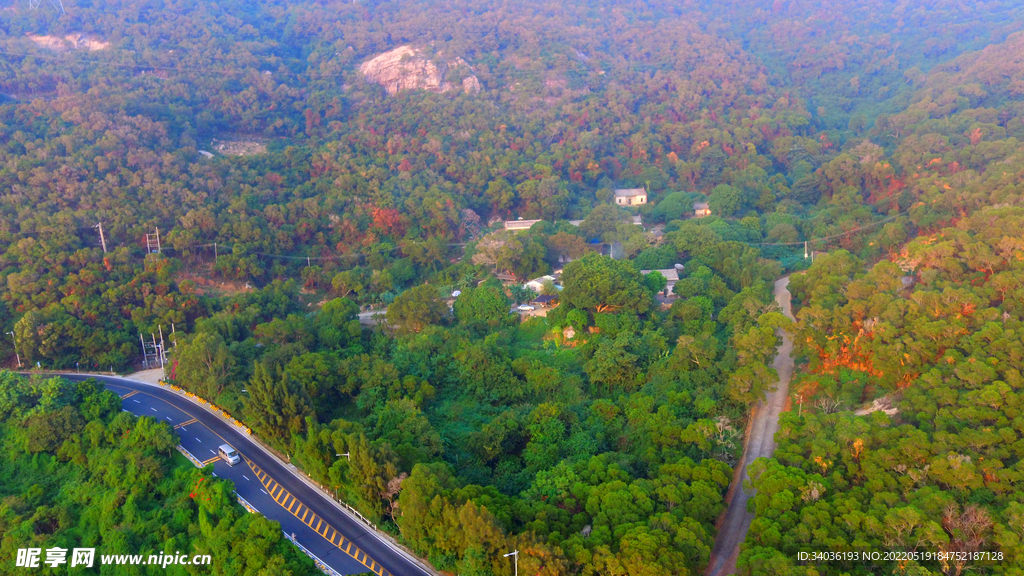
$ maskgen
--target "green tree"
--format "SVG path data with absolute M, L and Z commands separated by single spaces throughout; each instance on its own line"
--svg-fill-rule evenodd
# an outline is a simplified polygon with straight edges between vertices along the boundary
M 453 305 L 455 318 L 460 323 L 480 331 L 493 330 L 512 325 L 517 318 L 510 312 L 510 301 L 502 290 L 500 285 L 486 284 L 478 287 L 464 289 Z
M 562 305 L 570 309 L 575 308 L 586 310 L 590 312 L 608 312 L 622 310 L 640 314 L 645 313 L 651 309 L 652 299 L 640 273 L 629 262 L 619 261 L 593 254 L 570 263 L 564 269 L 562 280 L 564 288 L 560 297 Z
M 592 240 L 600 240 L 604 242 L 619 240 L 618 229 L 620 224 L 631 222 L 631 217 L 626 211 L 612 204 L 598 204 L 587 216 L 578 228 L 585 238 Z
M 657 294 L 666 289 L 668 281 L 659 271 L 653 271 L 643 276 L 645 286 L 650 290 L 652 294 Z
M 313 414 L 304 392 L 291 376 L 279 367 L 275 369 L 276 373 L 262 363 L 257 363 L 247 387 L 248 393 L 244 411 L 247 419 L 253 429 L 269 440 L 288 447 L 291 434 L 300 434 L 305 428 L 305 418 Z
M 173 359 L 175 363 L 173 371 L 175 382 L 180 386 L 202 397 L 215 400 L 230 383 L 235 366 L 235 360 L 221 336 L 217 333 L 199 332 L 187 338 L 176 348 L 172 349 Z
M 733 186 L 726 184 L 718 184 L 712 191 L 708 198 L 708 205 L 715 214 L 725 217 L 731 216 L 737 212 L 745 208 L 741 190 Z
M 420 332 L 427 326 L 440 323 L 448 316 L 448 309 L 444 302 L 440 299 L 437 288 L 429 285 L 421 285 L 405 291 L 398 295 L 388 308 L 385 317 L 389 326 L 400 333 L 409 333 Z

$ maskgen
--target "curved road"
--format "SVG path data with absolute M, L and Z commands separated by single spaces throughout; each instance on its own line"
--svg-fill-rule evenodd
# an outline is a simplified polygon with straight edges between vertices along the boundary
M 380 576 L 432 576 L 411 555 L 388 542 L 311 486 L 288 466 L 269 453 L 242 430 L 203 407 L 165 387 L 109 376 L 59 374 L 73 382 L 93 377 L 122 397 L 122 408 L 139 416 L 147 416 L 167 422 L 179 436 L 182 448 L 199 461 L 213 465 L 215 475 L 234 481 L 236 493 L 264 516 L 281 524 L 282 530 L 340 574 L 376 573 Z M 229 466 L 216 456 L 218 446 L 227 442 L 244 457 L 237 465 Z
M 747 466 L 759 457 L 771 457 L 776 447 L 774 437 L 779 428 L 779 417 L 785 406 L 794 364 L 792 356 L 793 343 L 787 334 L 781 333 L 782 340 L 772 367 L 777 371 L 779 380 L 775 389 L 755 409 L 740 467 L 735 472 L 729 492 L 732 496 L 720 527 L 705 576 L 726 576 L 734 574 L 740 545 L 744 540 L 754 515 L 747 511 L 747 503 L 753 492 L 748 493 L 741 484 L 747 476 Z M 775 299 L 786 317 L 794 321 L 791 309 L 791 296 L 788 290 L 789 276 L 776 280 L 774 287 Z

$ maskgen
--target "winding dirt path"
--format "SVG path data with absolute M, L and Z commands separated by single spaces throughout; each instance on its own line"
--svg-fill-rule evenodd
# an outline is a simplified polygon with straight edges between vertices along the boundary
M 742 482 L 747 476 L 746 472 L 748 464 L 761 457 L 771 457 L 776 447 L 774 436 L 779 428 L 779 417 L 785 405 L 794 364 L 792 356 L 793 343 L 787 334 L 782 333 L 777 355 L 772 366 L 777 371 L 779 380 L 774 391 L 769 393 L 766 399 L 755 407 L 744 449 L 742 461 L 736 470 L 727 497 L 729 503 L 720 527 L 705 576 L 726 576 L 734 574 L 740 545 L 744 540 L 754 515 L 747 511 L 747 501 L 754 494 L 743 489 Z M 785 315 L 792 320 L 791 296 L 788 290 L 789 276 L 776 280 L 774 287 L 775 299 Z

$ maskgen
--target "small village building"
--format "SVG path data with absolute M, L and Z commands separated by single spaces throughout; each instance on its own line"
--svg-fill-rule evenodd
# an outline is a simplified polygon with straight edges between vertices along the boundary
M 645 275 L 654 272 L 658 272 L 667 279 L 667 284 L 665 290 L 666 295 L 673 293 L 674 286 L 679 280 L 679 268 L 673 268 L 671 269 L 645 270 L 641 270 L 641 274 Z
M 506 271 L 495 271 L 494 276 L 505 285 L 507 285 L 515 282 L 515 276 Z M 487 280 L 486 278 L 477 282 L 477 286 L 484 284 Z
M 527 220 L 520 219 L 516 220 L 505 221 L 504 226 L 506 230 L 520 231 L 527 230 L 540 221 L 539 219 L 533 220 Z
M 632 216 L 632 221 L 634 225 L 643 226 L 642 217 L 638 214 Z M 579 227 L 585 220 L 568 220 L 567 222 L 571 225 Z
M 699 218 L 711 215 L 711 211 L 708 203 L 704 202 L 698 202 L 694 204 L 694 216 Z
M 556 295 L 542 295 L 533 300 L 533 304 L 546 308 L 554 305 L 557 300 L 558 296 Z
M 642 205 L 647 203 L 647 191 L 643 188 L 637 188 L 633 189 L 616 189 L 614 193 L 615 203 L 621 206 L 633 206 Z
M 554 284 L 557 290 L 562 288 L 556 284 L 557 280 L 554 276 L 546 275 L 532 280 L 524 284 L 524 287 L 528 288 L 539 294 L 542 292 L 545 283 L 548 282 Z

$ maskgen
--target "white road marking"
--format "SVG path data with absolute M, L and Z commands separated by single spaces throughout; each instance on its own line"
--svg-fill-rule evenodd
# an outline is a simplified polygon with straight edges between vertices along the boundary
M 248 477 L 243 474 L 243 478 L 244 478 L 248 481 L 250 481 L 250 479 L 246 478 Z
M 201 444 L 201 440 L 196 437 L 197 442 L 200 442 Z
M 211 453 L 216 455 L 216 452 L 212 450 L 210 450 Z
M 165 418 L 170 421 L 172 421 L 172 419 L 168 416 L 165 417 Z
M 157 412 L 157 410 L 156 409 L 151 407 L 151 410 L 155 412 Z
M 268 495 L 266 491 L 262 489 L 261 488 L 261 492 L 265 494 L 266 495 Z
M 137 403 L 141 403 L 137 400 L 133 399 L 133 402 Z

